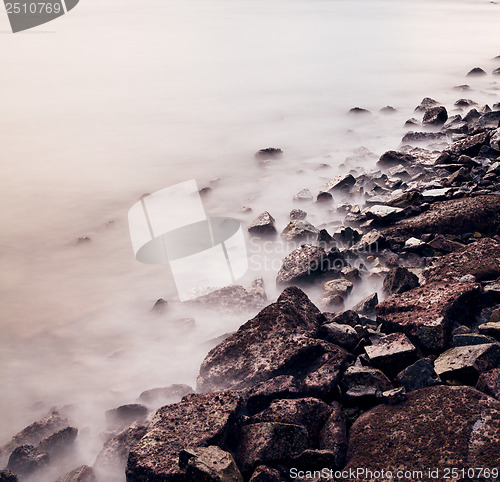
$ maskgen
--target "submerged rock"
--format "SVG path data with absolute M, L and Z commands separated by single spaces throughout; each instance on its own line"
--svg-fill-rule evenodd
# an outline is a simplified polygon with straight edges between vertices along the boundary
M 263 161 L 271 159 L 275 159 L 280 158 L 283 156 L 283 152 L 281 149 L 277 148 L 270 147 L 268 148 L 261 149 L 255 154 L 255 158 L 258 160 Z
M 485 71 L 482 68 L 476 67 L 472 69 L 467 73 L 467 77 L 468 77 L 477 76 L 475 77 L 483 76 L 487 75 Z

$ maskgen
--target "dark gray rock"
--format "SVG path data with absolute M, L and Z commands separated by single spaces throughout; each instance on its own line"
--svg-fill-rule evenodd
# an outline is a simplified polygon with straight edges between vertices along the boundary
M 484 372 L 480 375 L 477 383 L 476 388 L 482 392 L 499 400 L 500 400 L 500 368 L 494 368 L 494 369 Z
M 297 386 L 297 381 L 292 375 L 281 375 L 259 383 L 248 390 L 246 397 L 246 406 L 250 415 L 261 411 L 268 407 L 273 400 L 278 399 L 284 399 L 299 398 L 301 392 L 299 390 Z
M 14 474 L 9 470 L 0 470 L 0 482 L 18 482 L 18 479 L 16 475 Z
M 387 404 L 392 405 L 399 404 L 407 399 L 406 389 L 403 387 L 398 387 L 382 392 L 381 397 L 382 401 Z
M 335 457 L 332 463 L 332 468 L 339 468 L 343 465 L 347 451 L 347 432 L 345 416 L 341 405 L 337 402 L 331 402 L 332 412 L 324 425 L 320 433 L 319 445 L 319 449 L 323 450 L 327 450 L 334 454 Z
M 437 106 L 441 105 L 440 104 L 440 103 L 433 99 L 428 97 L 425 97 L 421 102 L 415 109 L 416 113 L 418 111 L 422 111 L 422 112 L 429 108 Z
M 370 407 L 381 402 L 382 393 L 376 387 L 370 386 L 356 386 L 351 388 L 346 392 L 344 393 L 343 398 L 346 405 L 359 407 L 364 408 Z
M 268 148 L 261 149 L 255 154 L 255 158 L 260 161 L 264 161 L 272 159 L 278 159 L 282 157 L 283 156 L 283 152 L 281 149 L 277 148 L 270 147 Z
M 435 385 L 439 382 L 437 375 L 434 370 L 433 361 L 429 358 L 422 358 L 406 368 L 397 375 L 397 380 L 406 390 L 408 392 Z
M 346 174 L 344 175 L 339 175 L 333 178 L 320 188 L 320 192 L 332 192 L 344 190 L 349 190 L 356 183 L 356 179 L 350 174 Z
M 416 355 L 416 348 L 403 333 L 395 333 L 382 336 L 371 345 L 364 348 L 372 364 L 389 374 L 395 374 L 405 368 L 410 364 L 415 361 Z
M 402 267 L 398 267 L 391 270 L 384 279 L 383 287 L 385 294 L 399 294 L 410 290 L 419 286 L 418 277 L 407 269 Z
M 143 392 L 139 395 L 139 400 L 145 404 L 151 406 L 155 406 L 166 405 L 166 404 L 179 402 L 184 396 L 194 392 L 194 389 L 188 385 L 182 384 L 174 384 L 167 387 L 150 389 Z
M 328 323 L 346 324 L 352 326 L 350 327 L 354 327 L 360 324 L 360 320 L 359 316 L 355 311 L 351 310 L 347 310 L 340 313 L 327 313 L 329 312 L 324 313 Z
M 264 465 L 261 465 L 254 471 L 251 478 L 249 482 L 284 482 L 284 480 L 281 476 L 279 471 Z
M 409 154 L 404 153 L 396 151 L 387 151 L 382 155 L 377 163 L 377 167 L 388 168 L 400 165 L 404 166 L 411 165 L 416 159 L 415 157 Z
M 478 327 L 479 332 L 485 335 L 487 335 L 495 338 L 500 341 L 500 321 L 489 321 L 489 322 L 482 324 Z M 498 313 L 498 308 L 497 311 L 493 313 Z
M 315 239 L 320 231 L 307 221 L 303 220 L 292 220 L 285 228 L 282 232 L 281 235 L 284 239 L 289 240 L 294 240 Z
M 462 334 L 457 334 L 453 336 L 452 344 L 454 347 L 458 347 L 465 346 L 486 344 L 490 343 L 494 343 L 497 341 L 493 338 L 485 335 L 474 333 L 466 333 Z
M 354 328 L 346 324 L 328 323 L 321 326 L 319 332 L 320 337 L 325 340 L 349 350 L 354 349 L 358 344 L 360 340 L 359 335 Z
M 487 75 L 485 71 L 481 68 L 477 67 L 475 67 L 468 72 L 467 77 L 479 76 L 483 76 Z
M 73 445 L 78 435 L 78 429 L 71 427 L 67 427 L 43 439 L 39 444 L 37 448 L 39 452 L 47 453 L 52 461 L 53 460 L 67 454 L 73 447 Z
M 423 125 L 434 126 L 438 126 L 444 124 L 448 118 L 448 114 L 446 108 L 443 106 L 437 106 L 435 107 L 431 107 L 425 110 L 424 116 L 422 121 Z
M 355 305 L 352 310 L 360 314 L 368 315 L 373 313 L 378 303 L 378 297 L 377 293 L 373 293 Z
M 28 476 L 39 470 L 40 470 L 48 466 L 49 462 L 49 458 L 48 454 L 39 451 L 32 445 L 25 444 L 18 447 L 13 451 L 9 458 L 7 468 L 20 476 Z
M 248 232 L 253 235 L 258 236 L 267 236 L 276 234 L 275 219 L 266 211 L 258 216 L 258 218 L 253 221 L 248 228 Z
M 347 368 L 342 377 L 340 383 L 343 390 L 347 391 L 355 387 L 365 386 L 374 387 L 381 392 L 392 389 L 393 385 L 386 375 L 380 370 L 376 368 L 363 366 L 362 367 L 352 366 Z
M 358 115 L 356 116 L 364 115 L 362 116 L 366 115 L 371 114 L 370 111 L 367 110 L 363 108 L 357 107 L 355 107 L 349 110 L 349 112 L 350 115 Z

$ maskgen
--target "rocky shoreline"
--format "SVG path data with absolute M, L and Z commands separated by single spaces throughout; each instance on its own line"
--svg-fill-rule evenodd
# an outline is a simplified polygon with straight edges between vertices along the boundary
M 102 474 L 120 470 L 129 482 L 163 481 L 282 482 L 293 480 L 444 480 L 447 469 L 458 469 L 449 480 L 499 480 L 500 435 L 500 104 L 478 107 L 471 99 L 458 99 L 454 106 L 464 112 L 450 117 L 446 107 L 427 97 L 415 110 L 422 122 L 412 118 L 406 123 L 413 129 L 404 136 L 401 150 L 385 152 L 377 162 L 377 171 L 360 174 L 350 169 L 323 185 L 315 199 L 306 189 L 295 196 L 301 207 L 313 202 L 325 203 L 344 215 L 344 223 L 335 231 L 308 223 L 306 210 L 293 208 L 282 238 L 299 243 L 284 259 L 275 283 L 283 290 L 277 301 L 268 305 L 261 282 L 257 281 L 248 291 L 241 287 L 228 288 L 204 301 L 217 304 L 218 295 L 226 309 L 232 303 L 262 307 L 260 312 L 210 351 L 201 365 L 196 390 L 180 385 L 145 391 L 136 403 L 107 412 L 109 436 L 93 467 L 82 466 L 60 477 L 57 482 L 88 482 L 107 479 Z M 58 407 L 0 447 L 1 481 L 33 480 L 59 460 L 71 460 L 71 448 L 78 435 L 67 407 Z M 383 283 L 384 301 L 375 292 L 347 311 L 343 306 L 357 285 L 370 277 Z M 274 218 L 266 211 L 247 227 L 251 235 L 262 238 L 277 235 Z M 281 149 L 259 150 L 258 161 L 282 157 Z M 313 286 L 321 287 L 323 296 L 314 304 L 304 291 Z M 405 479 L 394 474 L 409 471 Z

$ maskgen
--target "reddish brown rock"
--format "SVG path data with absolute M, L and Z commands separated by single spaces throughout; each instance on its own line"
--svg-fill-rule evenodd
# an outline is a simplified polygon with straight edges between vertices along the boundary
M 267 466 L 261 465 L 253 472 L 250 482 L 285 482 L 278 471 Z
M 390 374 L 394 374 L 406 367 L 416 359 L 416 351 L 415 347 L 403 333 L 392 333 L 392 334 L 381 336 L 378 340 L 373 340 L 373 344 L 365 347 L 365 350 L 371 362 L 377 367 Z
M 322 450 L 327 450 L 333 453 L 335 457 L 333 465 L 334 468 L 341 467 L 344 462 L 347 452 L 347 437 L 346 420 L 341 405 L 337 402 L 331 403 L 332 411 L 320 434 L 319 448 Z
M 389 298 L 376 307 L 377 319 L 387 329 L 391 331 L 402 331 L 409 336 L 411 340 L 428 350 L 436 352 L 444 349 L 449 339 L 451 326 L 456 322 L 465 322 L 469 323 L 474 319 L 469 317 L 480 308 L 481 292 L 478 284 L 472 283 L 453 283 L 435 282 Z
M 56 482 L 97 482 L 97 480 L 94 471 L 91 467 L 85 465 L 74 469 L 74 470 L 59 478 Z
M 428 467 L 443 469 L 447 467 L 497 467 L 500 450 L 500 402 L 493 399 L 470 387 L 457 387 L 438 386 L 421 389 L 410 393 L 407 400 L 395 406 L 380 405 L 361 415 L 355 422 L 350 431 L 347 469 L 361 467 L 371 470 L 421 470 L 425 471 Z M 375 479 L 366 475 L 356 478 L 357 482 L 370 482 Z M 429 478 L 425 476 L 412 478 L 412 480 L 429 482 Z M 376 481 L 388 481 L 388 478 L 380 477 Z
M 476 387 L 479 390 L 499 400 L 500 400 L 500 368 L 495 368 L 491 370 L 481 374 L 478 380 Z

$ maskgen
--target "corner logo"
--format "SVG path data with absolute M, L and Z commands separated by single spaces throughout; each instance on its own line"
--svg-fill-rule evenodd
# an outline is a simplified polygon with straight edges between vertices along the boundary
M 12 1 L 4 0 L 5 7 L 7 12 L 13 33 L 19 32 L 25 30 L 38 26 L 51 21 L 63 15 L 74 8 L 79 2 L 79 0 L 50 0 L 45 2 L 41 2 L 34 0 Z
M 188 301 L 230 285 L 245 274 L 248 269 L 248 256 L 241 223 L 237 219 L 226 217 L 207 217 L 195 180 L 189 180 L 143 196 L 129 211 L 128 216 L 132 247 L 137 260 L 143 263 L 156 264 L 168 264 L 175 282 L 180 301 Z

